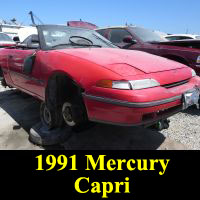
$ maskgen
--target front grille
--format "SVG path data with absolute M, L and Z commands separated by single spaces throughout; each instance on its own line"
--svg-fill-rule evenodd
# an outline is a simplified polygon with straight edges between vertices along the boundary
M 189 82 L 189 79 L 188 79 L 186 80 L 185 80 L 173 83 L 169 84 L 162 85 L 163 87 L 168 88 L 176 87 L 187 83 Z

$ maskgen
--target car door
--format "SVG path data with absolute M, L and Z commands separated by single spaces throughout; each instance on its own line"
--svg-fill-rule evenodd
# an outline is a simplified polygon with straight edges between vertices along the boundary
M 9 51 L 8 60 L 8 66 L 10 74 L 11 79 L 15 86 L 22 87 L 24 83 L 23 68 L 24 61 L 26 57 L 34 53 L 36 51 L 32 50 L 18 49 L 14 49 Z
M 38 50 L 36 44 L 30 45 L 31 37 L 28 37 L 30 38 L 25 42 L 21 44 L 22 48 L 17 48 L 9 51 L 8 60 L 8 66 L 10 74 L 11 79 L 15 86 L 32 94 L 38 94 L 39 89 L 40 85 L 38 81 L 40 74 L 40 69 L 37 65 L 37 58 L 35 59 L 36 61 L 34 64 L 32 72 L 28 74 L 24 72 L 24 63 L 25 59 L 29 56 L 34 55 L 36 56 Z M 25 47 L 22 46 L 24 45 Z

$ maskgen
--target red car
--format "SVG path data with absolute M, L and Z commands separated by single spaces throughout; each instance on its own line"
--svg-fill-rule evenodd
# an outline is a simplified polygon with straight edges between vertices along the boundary
M 112 27 L 99 29 L 95 30 L 114 44 L 121 48 L 133 50 L 137 50 L 146 52 L 167 58 L 181 63 L 191 67 L 196 71 L 197 75 L 200 75 L 200 40 L 192 40 L 170 41 L 166 40 L 168 39 L 163 38 L 156 33 L 150 30 L 143 28 L 135 26 L 123 26 L 119 27 Z
M 41 118 L 43 122 L 51 128 L 62 126 L 64 121 L 69 126 L 73 127 L 78 126 L 84 123 L 88 120 L 119 125 L 130 126 L 146 125 L 154 123 L 166 118 L 194 104 L 198 105 L 200 83 L 200 79 L 192 69 L 182 64 L 150 54 L 139 51 L 131 51 L 123 50 L 117 47 L 96 32 L 92 30 L 56 25 L 41 25 L 37 27 L 38 29 L 38 35 L 33 35 L 27 39 L 25 44 L 21 44 L 13 48 L 0 49 L 0 66 L 3 72 L 3 85 L 12 86 L 41 100 Z
M 68 21 L 67 24 L 67 26 L 74 27 L 84 28 L 93 30 L 99 28 L 97 26 L 91 23 L 82 21 Z
M 0 32 L 0 48 L 8 46 L 12 46 L 16 44 L 9 36 L 5 34 Z

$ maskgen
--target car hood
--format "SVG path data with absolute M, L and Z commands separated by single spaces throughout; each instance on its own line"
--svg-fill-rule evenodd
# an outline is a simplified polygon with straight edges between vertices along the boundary
M 138 70 L 148 74 L 149 73 L 159 72 L 171 70 L 178 69 L 186 67 L 186 66 L 176 62 L 157 56 L 147 53 L 139 51 L 131 50 L 126 50 L 111 48 L 84 48 L 82 49 L 74 49 L 56 50 L 56 51 L 80 58 L 95 63 L 111 70 L 114 69 L 115 65 L 125 65 L 130 67 L 130 69 L 133 68 L 139 69 Z M 119 68 L 117 73 L 121 73 L 120 72 Z M 121 69 L 123 74 L 123 66 Z

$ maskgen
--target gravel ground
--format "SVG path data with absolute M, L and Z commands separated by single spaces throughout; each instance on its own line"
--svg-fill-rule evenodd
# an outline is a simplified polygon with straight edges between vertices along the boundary
M 170 138 L 175 140 L 176 141 L 186 145 L 189 149 L 198 150 L 200 150 L 200 110 L 197 110 L 195 106 L 175 115 L 170 118 L 170 125 L 169 129 L 161 131 L 164 135 L 166 135 Z

